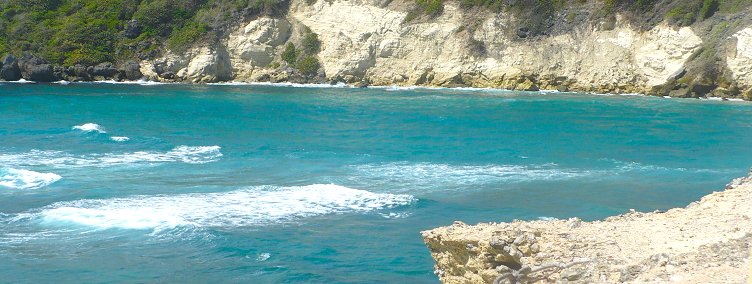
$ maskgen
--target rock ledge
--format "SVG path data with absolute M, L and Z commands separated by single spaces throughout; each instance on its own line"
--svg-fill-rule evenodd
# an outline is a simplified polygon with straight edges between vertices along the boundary
M 750 259 L 752 238 L 752 172 L 750 177 L 735 179 L 723 191 L 710 194 L 684 208 L 678 208 L 663 212 L 642 213 L 632 210 L 625 214 L 608 218 L 602 221 L 584 222 L 576 218 L 566 220 L 513 222 L 509 223 L 483 223 L 473 226 L 458 222 L 448 226 L 422 232 L 422 236 L 436 263 L 435 272 L 443 283 L 751 283 L 752 263 Z

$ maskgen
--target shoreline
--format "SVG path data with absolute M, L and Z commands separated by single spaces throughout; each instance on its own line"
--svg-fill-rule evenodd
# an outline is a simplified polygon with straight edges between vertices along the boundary
M 472 226 L 456 221 L 453 225 L 420 232 L 435 261 L 435 272 L 443 283 L 525 283 L 533 282 L 620 283 L 750 283 L 752 274 L 752 185 L 752 171 L 749 176 L 735 179 L 722 191 L 713 192 L 682 208 L 644 213 L 631 210 L 627 213 L 592 222 L 584 222 L 577 218 L 562 220 L 515 221 L 508 223 L 480 223 Z
M 544 95 L 549 94 L 575 94 L 593 96 L 604 96 L 609 97 L 613 96 L 626 97 L 652 97 L 664 99 L 682 99 L 708 101 L 741 102 L 748 102 L 740 98 L 709 97 L 687 98 L 678 98 L 667 96 L 655 96 L 639 93 L 602 93 L 584 92 L 549 90 L 528 91 L 492 88 L 470 87 L 444 87 L 413 85 L 409 86 L 391 85 L 371 85 L 363 87 L 358 86 L 341 82 L 336 84 L 279 82 L 275 83 L 269 82 L 235 82 L 235 81 L 211 83 L 171 82 L 163 82 L 143 80 L 127 81 L 104 80 L 96 81 L 81 81 L 73 82 L 64 80 L 51 82 L 39 82 L 22 79 L 17 81 L 0 81 L 0 84 L 6 83 L 13 84 L 45 84 L 66 86 L 72 84 L 98 84 L 131 85 L 150 86 L 173 85 L 198 86 L 204 85 L 209 86 L 259 86 L 282 87 L 305 88 L 338 89 L 338 88 L 357 89 L 377 89 L 391 91 L 430 90 L 466 92 L 510 92 L 536 94 Z

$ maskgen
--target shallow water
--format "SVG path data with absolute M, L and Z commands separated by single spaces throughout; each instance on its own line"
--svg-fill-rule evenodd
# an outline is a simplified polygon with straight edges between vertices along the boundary
M 752 164 L 752 104 L 636 97 L 525 93 L 484 90 L 306 88 L 299 86 L 217 86 L 80 84 L 56 85 L 0 83 L 0 274 L 4 282 L 238 282 L 250 283 L 305 282 L 369 282 L 436 283 L 430 256 L 420 238 L 419 231 L 461 220 L 469 223 L 521 219 L 580 217 L 589 221 L 633 209 L 648 211 L 683 206 L 743 175 Z

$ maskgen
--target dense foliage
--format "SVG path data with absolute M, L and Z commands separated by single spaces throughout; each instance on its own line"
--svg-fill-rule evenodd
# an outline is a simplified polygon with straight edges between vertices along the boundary
M 280 56 L 282 61 L 286 62 L 288 66 L 298 69 L 302 75 L 309 77 L 317 76 L 320 64 L 316 56 L 319 52 L 321 47 L 321 43 L 317 34 L 313 33 L 311 30 L 306 28 L 302 37 L 300 48 L 297 48 L 294 43 L 291 42 L 286 45 Z
M 9 53 L 20 54 L 26 50 L 38 55 L 53 63 L 68 65 L 80 63 L 85 64 L 153 56 L 153 50 L 160 48 L 166 42 L 170 48 L 179 50 L 207 34 L 219 32 L 230 22 L 239 18 L 262 14 L 274 15 L 284 13 L 288 4 L 288 0 L 0 0 L 0 54 Z

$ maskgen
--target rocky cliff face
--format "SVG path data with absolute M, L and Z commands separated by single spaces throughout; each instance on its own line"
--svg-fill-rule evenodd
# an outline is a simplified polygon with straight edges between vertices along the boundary
M 617 14 L 612 23 L 589 22 L 590 13 L 587 9 L 558 20 L 566 29 L 542 36 L 528 37 L 515 31 L 515 17 L 513 13 L 493 13 L 476 10 L 463 10 L 454 2 L 445 3 L 443 13 L 437 17 L 406 21 L 408 13 L 403 4 L 370 0 L 349 1 L 335 0 L 308 4 L 303 1 L 293 1 L 286 16 L 282 18 L 263 17 L 237 24 L 233 31 L 215 42 L 198 44 L 184 54 L 167 53 L 164 57 L 141 64 L 154 67 L 150 80 L 166 80 L 158 75 L 168 71 L 177 81 L 210 82 L 230 80 L 248 82 L 254 81 L 363 82 L 375 85 L 408 85 L 489 87 L 523 90 L 553 89 L 564 91 L 627 93 L 637 92 L 658 95 L 691 96 L 745 96 L 752 84 L 752 27 L 727 27 L 735 33 L 728 38 L 713 38 L 713 44 L 726 48 L 721 68 L 731 74 L 732 84 L 715 82 L 716 77 L 700 87 L 694 78 L 683 78 L 690 62 L 708 47 L 709 32 L 698 27 L 675 27 L 660 23 L 648 29 L 633 26 L 625 17 Z M 322 48 L 317 57 L 321 63 L 320 75 L 309 78 L 296 75 L 296 71 L 281 60 L 280 55 L 288 42 L 299 43 L 303 31 L 308 29 L 319 36 Z
M 752 176 L 733 181 L 724 191 L 711 194 L 688 206 L 663 212 L 644 213 L 634 212 L 593 222 L 583 222 L 575 218 L 566 220 L 479 224 L 471 226 L 458 222 L 450 226 L 422 232 L 422 236 L 436 262 L 436 273 L 443 283 L 700 283 L 747 283 L 752 280 L 752 259 L 750 259 L 752 238 Z
M 37 81 L 114 79 L 121 80 L 140 78 L 158 81 L 204 83 L 222 81 L 324 83 L 342 82 L 360 85 L 405 85 L 490 87 L 520 90 L 551 90 L 608 93 L 644 93 L 654 95 L 685 97 L 715 96 L 752 98 L 752 22 L 749 5 L 731 7 L 730 1 L 697 1 L 657 0 L 647 8 L 627 6 L 634 1 L 485 1 L 502 5 L 501 9 L 480 6 L 468 7 L 467 1 L 435 0 L 442 7 L 440 13 L 416 14 L 417 2 L 401 0 L 293 0 L 276 3 L 283 11 L 264 13 L 252 9 L 213 26 L 212 32 L 193 43 L 185 50 L 168 50 L 168 43 L 137 56 L 146 60 L 101 64 L 94 66 L 55 66 L 30 54 L 5 58 L 0 65 L 0 79 L 13 80 L 20 78 Z M 712 3 L 729 6 L 714 14 L 711 10 L 691 12 L 679 18 L 679 25 L 671 15 L 694 4 Z M 316 46 L 307 50 L 301 49 L 312 34 L 317 36 Z M 703 18 L 688 26 L 680 27 L 687 16 Z M 123 32 L 137 34 L 131 20 Z M 529 2 L 547 3 L 552 6 L 529 6 Z M 289 50 L 289 44 L 297 45 L 298 50 Z M 606 7 L 608 2 L 620 3 L 613 7 Z

